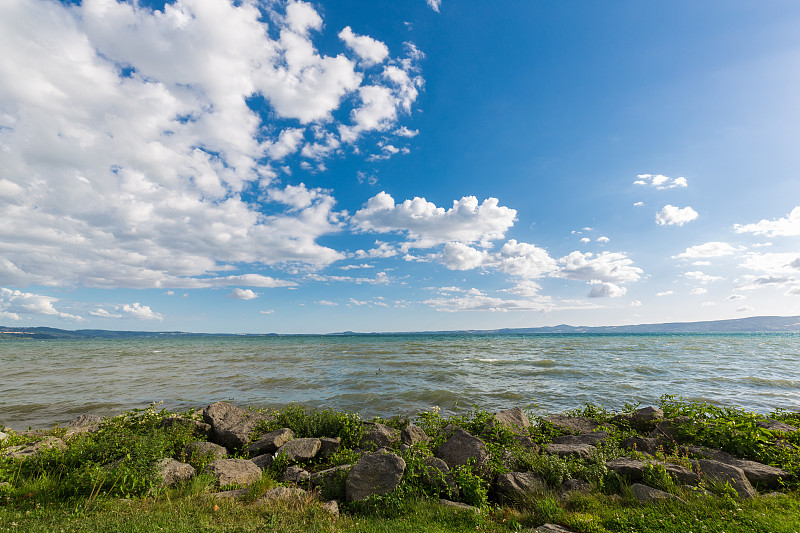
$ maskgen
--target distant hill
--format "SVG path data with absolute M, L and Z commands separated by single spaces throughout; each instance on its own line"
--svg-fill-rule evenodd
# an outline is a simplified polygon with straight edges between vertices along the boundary
M 492 330 L 474 330 L 423 332 L 417 333 L 506 334 L 589 334 L 612 333 L 628 334 L 645 333 L 734 333 L 779 332 L 800 332 L 800 316 L 783 317 L 775 316 L 765 316 L 713 321 L 685 322 L 615 326 L 599 326 L 595 327 L 562 325 L 555 326 L 524 328 L 511 328 Z M 0 326 L 0 339 L 77 339 L 100 338 L 108 339 L 129 338 L 182 337 L 234 336 L 276 336 L 276 333 L 258 334 L 221 334 L 181 332 L 177 331 L 163 332 L 91 330 L 87 329 L 74 331 L 45 327 L 22 327 Z M 366 335 L 370 333 L 359 333 L 347 331 L 329 335 Z M 409 334 L 415 332 L 402 332 Z

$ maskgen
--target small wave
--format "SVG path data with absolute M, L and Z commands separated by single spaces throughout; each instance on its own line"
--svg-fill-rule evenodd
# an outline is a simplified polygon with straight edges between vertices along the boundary
M 769 379 L 752 376 L 748 376 L 740 380 L 749 384 L 760 386 L 780 388 L 800 388 L 800 382 L 791 380 L 781 379 Z
M 152 350 L 151 354 L 152 353 L 163 353 L 163 350 Z
M 544 360 L 539 360 L 530 362 L 531 366 L 543 367 L 547 368 L 555 366 L 558 364 L 555 360 L 549 359 L 542 359 Z
M 478 361 L 483 362 L 498 362 L 499 360 L 500 359 L 492 358 L 479 358 Z

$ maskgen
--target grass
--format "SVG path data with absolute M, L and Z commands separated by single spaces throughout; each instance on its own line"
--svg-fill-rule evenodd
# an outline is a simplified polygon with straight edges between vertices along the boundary
M 741 456 L 779 466 L 790 472 L 780 492 L 739 501 L 726 485 L 705 484 L 706 494 L 680 486 L 665 469 L 654 463 L 645 472 L 646 483 L 681 497 L 682 502 L 642 504 L 633 499 L 626 481 L 604 467 L 607 460 L 637 453 L 620 449 L 620 442 L 629 436 L 646 434 L 648 427 L 631 427 L 618 414 L 592 404 L 569 414 L 589 417 L 603 424 L 611 436 L 589 459 L 564 459 L 524 448 L 509 428 L 498 426 L 486 433 L 485 427 L 492 414 L 476 409 L 454 417 L 442 417 L 436 409 L 425 411 L 412 420 L 434 438 L 405 450 L 395 449 L 407 464 L 402 483 L 393 493 L 355 503 L 340 502 L 341 515 L 335 518 L 313 497 L 287 502 L 265 503 L 258 498 L 279 483 L 285 465 L 275 462 L 240 500 L 214 498 L 217 488 L 211 475 L 199 475 L 181 487 L 161 488 L 153 465 L 163 457 L 179 456 L 186 443 L 201 439 L 186 426 L 161 424 L 172 414 L 153 406 L 105 420 L 99 431 L 70 437 L 66 449 L 50 449 L 25 460 L 0 457 L 0 531 L 116 531 L 235 532 L 266 531 L 395 532 L 528 531 L 547 522 L 563 524 L 581 532 L 800 532 L 800 495 L 797 491 L 800 469 L 800 433 L 769 432 L 756 424 L 765 417 L 734 407 L 718 407 L 665 396 L 660 403 L 667 417 L 688 417 L 676 435 L 656 456 L 661 460 L 690 466 L 689 459 L 679 453 L 679 445 L 692 443 L 721 448 Z M 357 460 L 363 431 L 359 414 L 290 407 L 275 412 L 256 432 L 289 427 L 300 437 L 341 437 L 342 447 L 330 459 L 314 459 L 303 466 L 311 472 Z M 431 472 L 424 462 L 444 440 L 439 431 L 449 424 L 457 425 L 485 440 L 490 457 L 486 465 L 469 464 L 452 471 L 455 491 L 444 482 L 430 484 Z M 496 504 L 493 481 L 497 475 L 512 471 L 532 471 L 546 481 L 547 487 L 512 504 Z M 563 431 L 541 422 L 526 432 L 535 443 L 546 444 Z M 571 478 L 590 483 L 590 492 L 562 494 L 557 488 Z M 458 510 L 438 504 L 440 496 L 477 506 L 479 512 Z M 769 417 L 800 426 L 800 413 L 774 412 Z M 13 432 L 0 445 L 0 451 L 33 438 Z M 343 477 L 325 491 L 343 501 Z M 375 420 L 400 429 L 409 421 L 397 419 Z M 62 437 L 66 430 L 56 427 L 47 433 Z M 622 410 L 632 412 L 635 404 Z

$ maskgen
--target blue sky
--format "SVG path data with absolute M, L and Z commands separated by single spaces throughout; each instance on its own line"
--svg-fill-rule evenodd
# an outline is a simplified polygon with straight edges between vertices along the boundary
M 563 324 L 602 325 L 800 314 L 800 36 L 800 5 L 793 1 L 747 2 L 481 2 L 440 0 L 311 2 L 202 0 L 161 2 L 10 0 L 0 8 L 0 325 L 83 328 L 268 333 L 485 329 Z

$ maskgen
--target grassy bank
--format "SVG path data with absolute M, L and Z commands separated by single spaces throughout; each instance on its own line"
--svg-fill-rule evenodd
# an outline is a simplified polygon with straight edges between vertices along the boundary
M 424 411 L 411 421 L 398 418 L 377 421 L 399 430 L 412 421 L 433 438 L 430 442 L 395 450 L 407 463 L 403 479 L 394 493 L 346 504 L 342 486 L 329 488 L 323 499 L 338 498 L 341 514 L 336 517 L 323 508 L 320 499 L 311 495 L 287 501 L 262 501 L 261 496 L 279 484 L 287 465 L 278 459 L 237 499 L 214 497 L 220 489 L 212 476 L 202 473 L 187 483 L 171 488 L 161 487 L 155 464 L 164 457 L 179 457 L 201 470 L 211 457 L 180 457 L 186 444 L 200 439 L 189 426 L 163 424 L 173 414 L 153 407 L 106 419 L 96 432 L 79 433 L 64 439 L 66 446 L 47 448 L 26 458 L 0 457 L 0 531 L 462 531 L 525 531 L 546 523 L 558 523 L 582 532 L 638 532 L 645 531 L 706 532 L 800 532 L 800 433 L 765 429 L 758 424 L 768 419 L 800 427 L 800 413 L 774 412 L 767 417 L 732 407 L 722 408 L 664 396 L 660 405 L 667 420 L 685 416 L 673 439 L 650 456 L 621 447 L 623 440 L 648 430 L 619 416 L 636 409 L 633 405 L 617 414 L 592 405 L 570 414 L 595 419 L 609 435 L 588 458 L 562 458 L 522 444 L 510 429 L 502 426 L 486 431 L 492 414 L 475 409 L 458 416 L 442 417 L 436 410 Z M 679 446 L 693 443 L 724 450 L 740 457 L 783 468 L 787 473 L 779 490 L 764 491 L 753 499 L 740 500 L 729 485 L 703 481 L 698 488 L 685 487 L 656 465 L 648 471 L 646 482 L 682 500 L 641 503 L 632 496 L 629 481 L 606 468 L 606 461 L 626 456 L 693 467 Z M 312 459 L 301 466 L 311 472 L 356 461 L 363 450 L 359 449 L 364 430 L 358 414 L 290 407 L 272 413 L 255 434 L 288 426 L 300 437 L 335 436 L 341 438 L 341 448 L 327 459 Z M 470 464 L 452 471 L 458 489 L 424 483 L 424 462 L 444 441 L 447 424 L 458 426 L 484 439 L 490 458 L 482 467 Z M 493 480 L 508 471 L 533 472 L 547 485 L 523 498 L 499 503 Z M 58 427 L 34 436 L 11 432 L 0 444 L 0 452 L 49 436 L 64 437 L 67 429 Z M 565 431 L 542 420 L 525 430 L 532 441 L 543 446 Z M 439 504 L 441 497 L 473 505 L 478 510 L 459 510 Z M 569 479 L 584 481 L 583 490 L 563 491 Z

